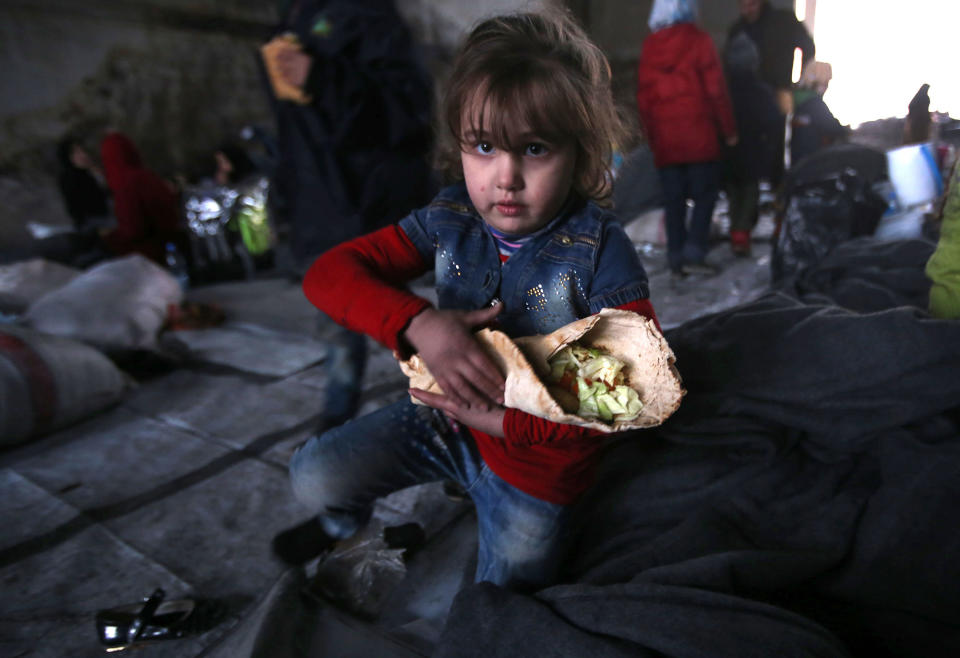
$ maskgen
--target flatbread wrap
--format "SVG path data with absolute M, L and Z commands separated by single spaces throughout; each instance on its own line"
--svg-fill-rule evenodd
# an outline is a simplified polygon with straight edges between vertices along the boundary
M 515 408 L 552 421 L 593 428 L 605 432 L 616 432 L 659 425 L 677 410 L 685 393 L 680 375 L 675 366 L 675 356 L 653 321 L 633 312 L 614 309 L 604 309 L 599 313 L 568 324 L 549 334 L 511 339 L 499 330 L 483 329 L 475 334 L 505 375 L 505 406 Z M 640 412 L 633 419 L 606 421 L 600 418 L 586 418 L 565 410 L 548 387 L 552 384 L 550 359 L 565 347 L 575 343 L 590 348 L 596 348 L 623 362 L 622 377 L 624 384 L 636 390 L 642 403 Z M 442 394 L 442 391 L 417 354 L 399 365 L 410 380 L 410 387 Z

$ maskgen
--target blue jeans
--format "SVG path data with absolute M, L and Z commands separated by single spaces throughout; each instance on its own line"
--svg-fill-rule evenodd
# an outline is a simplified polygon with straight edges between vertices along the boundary
M 321 524 L 331 536 L 348 538 L 368 521 L 375 499 L 408 486 L 452 478 L 463 486 L 474 502 L 478 523 L 478 563 L 474 581 L 486 581 L 515 589 L 531 589 L 555 582 L 568 541 L 571 507 L 549 503 L 524 493 L 499 478 L 484 463 L 468 430 L 448 420 L 443 414 L 431 408 L 415 405 L 405 399 L 309 439 L 291 458 L 290 473 L 295 497 L 315 511 Z
M 720 164 L 716 161 L 668 166 L 658 170 L 661 179 L 667 239 L 667 257 L 668 265 L 672 271 L 680 271 L 684 264 L 703 263 L 707 254 L 710 228 L 713 212 L 720 188 Z M 687 198 L 694 200 L 694 206 L 688 229 L 687 224 Z
M 322 414 L 321 428 L 325 428 L 341 424 L 354 415 L 359 405 L 368 354 L 367 339 L 365 335 L 351 331 L 336 323 L 323 312 L 319 312 L 316 325 L 316 336 L 327 344 L 326 371 L 330 374 Z

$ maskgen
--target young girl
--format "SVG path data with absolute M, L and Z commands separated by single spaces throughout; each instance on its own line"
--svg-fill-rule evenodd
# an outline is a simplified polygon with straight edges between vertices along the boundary
M 318 512 L 319 526 L 330 540 L 350 536 L 368 519 L 375 498 L 415 484 L 446 479 L 457 480 L 476 503 L 479 537 L 477 579 L 515 588 L 539 587 L 555 581 L 566 542 L 571 505 L 588 486 L 603 439 L 593 430 L 557 424 L 502 406 L 504 379 L 470 332 L 490 322 L 511 336 L 547 333 L 608 306 L 631 310 L 656 319 L 648 297 L 647 277 L 633 246 L 611 215 L 591 201 L 609 196 L 610 147 L 618 141 L 621 124 L 613 105 L 605 57 L 567 15 L 519 14 L 487 20 L 474 29 L 458 54 L 442 109 L 449 140 L 440 155 L 449 172 L 462 181 L 445 189 L 428 205 L 391 226 L 332 249 L 317 260 L 304 279 L 305 294 L 313 304 L 350 329 L 366 333 L 405 357 L 418 351 L 446 395 L 410 390 L 426 407 L 406 399 L 310 439 L 292 458 L 291 475 L 295 496 Z M 405 290 L 403 284 L 434 269 L 439 307 Z

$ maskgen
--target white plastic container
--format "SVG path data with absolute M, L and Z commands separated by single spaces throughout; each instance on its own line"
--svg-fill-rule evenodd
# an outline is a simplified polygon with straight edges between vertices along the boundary
M 900 208 L 906 209 L 916 205 L 927 203 L 937 198 L 943 192 L 943 182 L 933 154 L 932 144 L 923 143 L 896 148 L 886 152 L 889 178 L 894 187 Z

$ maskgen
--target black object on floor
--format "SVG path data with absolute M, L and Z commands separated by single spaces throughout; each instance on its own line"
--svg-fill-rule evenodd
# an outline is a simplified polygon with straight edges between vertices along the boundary
M 384 527 L 383 534 L 384 541 L 389 548 L 394 549 L 402 548 L 404 551 L 403 559 L 407 561 L 426 543 L 426 535 L 423 528 L 418 523 L 410 522 L 397 526 Z
M 286 564 L 293 566 L 298 566 L 303 564 L 331 549 L 337 540 L 325 532 L 317 519 L 312 518 L 305 522 L 281 532 L 275 536 L 272 542 L 272 548 L 275 555 Z
M 100 643 L 109 651 L 120 651 L 159 641 L 170 640 L 203 633 L 220 623 L 226 617 L 226 606 L 217 600 L 184 598 L 164 602 L 165 590 L 158 588 L 142 602 L 99 611 L 96 616 L 96 625 Z

